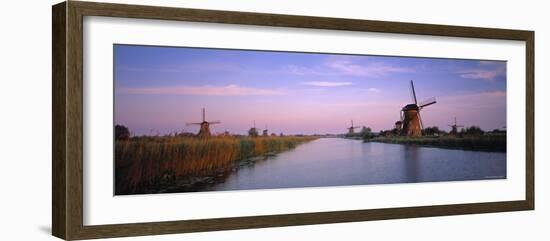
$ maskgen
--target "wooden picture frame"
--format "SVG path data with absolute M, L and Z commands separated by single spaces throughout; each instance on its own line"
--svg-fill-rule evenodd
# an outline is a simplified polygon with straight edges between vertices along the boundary
M 534 210 L 534 31 L 529 31 L 409 23 L 269 14 L 160 7 L 72 1 L 68 1 L 53 6 L 52 22 L 53 30 L 52 52 L 53 108 L 52 191 L 52 232 L 54 236 L 68 240 L 179 233 L 316 224 L 438 216 L 528 210 Z M 526 114 L 525 199 L 484 203 L 425 206 L 292 214 L 159 222 L 87 226 L 83 224 L 83 72 L 83 16 L 104 16 L 122 18 L 134 18 L 270 26 L 407 34 L 524 41 L 526 45 L 525 53 L 526 67 Z

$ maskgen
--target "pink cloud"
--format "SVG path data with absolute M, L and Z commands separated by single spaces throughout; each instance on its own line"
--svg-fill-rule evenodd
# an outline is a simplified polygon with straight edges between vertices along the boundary
M 489 92 L 470 93 L 461 95 L 445 96 L 438 98 L 444 100 L 450 103 L 453 103 L 457 105 L 464 105 L 464 103 L 468 103 L 471 106 L 479 106 L 484 104 L 488 102 L 489 100 L 504 104 L 506 103 L 502 100 L 506 100 L 506 91 L 487 91 Z
M 456 72 L 463 78 L 472 79 L 493 80 L 499 75 L 501 71 L 497 70 L 492 70 L 474 69 L 470 69 L 468 70 L 463 70 Z
M 348 60 L 336 60 L 328 63 L 327 66 L 333 69 L 338 71 L 342 74 L 355 76 L 372 77 L 376 77 L 385 75 L 393 73 L 404 73 L 413 72 L 413 70 L 409 68 L 389 65 L 381 62 L 375 63 L 370 63 L 365 65 L 361 64 L 358 64 Z
M 315 69 L 311 68 L 293 65 L 288 65 L 287 67 L 290 72 L 297 75 L 327 75 L 328 73 Z
M 355 63 L 352 58 L 336 58 L 328 61 L 322 66 L 318 66 L 313 68 L 293 65 L 286 66 L 291 73 L 298 75 L 319 75 L 323 76 L 332 75 L 346 75 L 366 77 L 377 77 L 395 73 L 406 73 L 415 72 L 411 68 L 396 66 L 381 62 L 372 62 L 367 64 Z
M 376 88 L 369 88 L 368 91 L 371 92 L 375 93 L 379 93 L 382 91 L 380 89 Z
M 166 94 L 189 95 L 201 95 L 224 96 L 235 96 L 258 95 L 282 95 L 283 92 L 276 90 L 256 88 L 237 86 L 239 85 L 215 86 L 211 86 L 199 86 L 198 87 L 192 86 L 168 87 L 139 88 L 121 88 L 121 93 L 136 94 Z
M 505 62 L 499 61 L 479 61 L 478 65 L 481 67 L 476 68 L 464 69 L 454 72 L 460 76 L 460 77 L 468 79 L 477 79 L 491 81 L 500 76 L 506 76 L 506 67 Z
M 489 61 L 481 60 L 480 62 L 479 60 L 479 65 L 495 65 L 500 64 L 503 62 L 497 61 Z
M 309 82 L 305 82 L 301 84 L 312 86 L 323 87 L 334 87 L 347 86 L 352 85 L 352 82 L 336 82 L 318 81 L 313 81 Z
M 195 73 L 208 72 L 230 72 L 243 71 L 242 67 L 238 65 L 222 62 L 193 62 L 195 63 L 175 64 L 163 66 L 157 66 L 141 67 L 139 68 L 122 65 L 117 67 L 118 70 L 130 72 L 153 72 L 176 73 L 180 73 L 191 72 Z

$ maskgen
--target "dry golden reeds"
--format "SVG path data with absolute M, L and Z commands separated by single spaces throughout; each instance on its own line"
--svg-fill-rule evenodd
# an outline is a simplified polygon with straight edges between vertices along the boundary
M 116 182 L 115 193 L 120 194 L 129 194 L 138 192 L 142 189 L 153 186 L 161 179 L 167 177 L 178 179 L 188 177 L 209 175 L 221 169 L 226 170 L 232 167 L 237 161 L 256 156 L 261 156 L 295 148 L 298 144 L 315 139 L 311 137 L 295 137 L 291 136 L 279 137 L 261 137 L 255 138 L 226 136 L 222 137 L 202 138 L 174 136 L 162 136 L 160 137 L 137 137 L 127 140 L 116 140 L 115 145 L 115 178 Z

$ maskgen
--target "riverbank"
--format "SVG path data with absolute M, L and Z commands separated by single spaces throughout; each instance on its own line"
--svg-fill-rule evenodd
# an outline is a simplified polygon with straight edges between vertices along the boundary
M 255 138 L 243 137 L 215 137 L 202 139 L 193 137 L 164 136 L 160 137 L 137 137 L 127 140 L 116 140 L 115 145 L 115 194 L 119 195 L 168 192 L 175 188 L 187 190 L 191 190 L 197 185 L 215 182 L 217 178 L 221 178 L 242 165 L 251 165 L 255 162 L 284 151 L 292 149 L 298 145 L 316 139 L 312 137 L 299 137 L 295 136 L 277 137 L 259 137 Z
M 430 137 L 405 137 L 401 136 L 387 137 L 378 137 L 365 140 L 365 142 L 375 142 L 410 145 L 444 148 L 449 149 L 457 149 L 477 151 L 500 152 L 506 152 L 506 135 L 483 135 L 479 136 L 456 137 L 454 136 Z

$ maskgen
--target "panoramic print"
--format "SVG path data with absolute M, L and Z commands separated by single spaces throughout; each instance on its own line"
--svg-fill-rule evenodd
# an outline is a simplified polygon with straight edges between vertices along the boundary
M 506 179 L 506 61 L 337 54 L 131 45 L 115 44 L 114 49 L 114 195 L 313 187 Z

